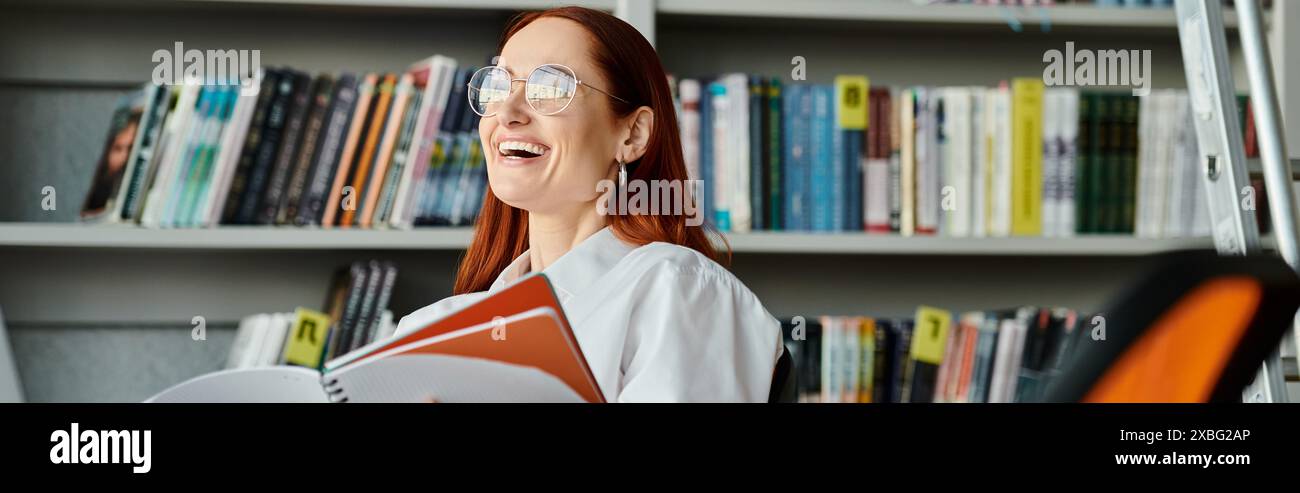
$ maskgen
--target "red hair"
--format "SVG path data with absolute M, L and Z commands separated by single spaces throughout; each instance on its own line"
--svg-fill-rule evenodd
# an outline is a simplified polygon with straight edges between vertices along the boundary
M 666 74 L 655 50 L 635 28 L 615 16 L 596 10 L 578 7 L 563 7 L 542 11 L 519 14 L 510 21 L 503 35 L 498 52 L 515 33 L 532 22 L 542 18 L 561 18 L 575 22 L 584 27 L 592 37 L 591 57 L 607 82 L 605 90 L 630 102 L 626 103 L 610 98 L 616 113 L 624 117 L 643 105 L 654 111 L 653 125 L 645 153 L 640 159 L 627 164 L 629 180 L 672 180 L 683 185 L 683 193 L 690 193 L 674 106 Z M 476 222 L 474 239 L 461 260 L 454 287 L 455 294 L 487 290 L 500 272 L 528 248 L 528 212 L 505 204 L 493 194 L 489 186 Z M 691 248 L 716 261 L 723 260 L 708 238 L 711 228 L 704 224 L 688 227 L 685 214 L 625 215 L 611 214 L 605 216 L 614 234 L 625 242 L 640 245 L 656 242 L 666 242 Z

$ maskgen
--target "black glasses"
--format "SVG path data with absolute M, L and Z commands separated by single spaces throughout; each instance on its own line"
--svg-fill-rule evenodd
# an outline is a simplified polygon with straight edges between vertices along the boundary
M 507 70 L 499 66 L 486 66 L 475 72 L 469 81 L 467 94 L 471 108 L 478 116 L 489 117 L 495 115 L 501 105 L 509 98 L 514 82 L 525 81 L 525 98 L 531 108 L 542 115 L 554 115 L 566 109 L 572 101 L 579 85 L 586 86 L 619 101 L 631 104 L 626 100 L 579 80 L 572 70 L 564 65 L 554 64 L 545 64 L 537 67 L 524 79 L 512 78 Z

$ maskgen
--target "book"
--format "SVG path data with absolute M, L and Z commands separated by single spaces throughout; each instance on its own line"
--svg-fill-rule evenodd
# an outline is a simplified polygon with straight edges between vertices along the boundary
M 146 181 L 151 175 L 157 162 L 157 151 L 167 115 L 172 105 L 172 90 L 168 87 L 149 84 L 145 86 L 146 105 L 141 114 L 136 139 L 132 146 L 121 182 L 121 188 L 114 202 L 114 211 L 109 221 L 118 223 L 134 221 L 138 216 L 140 204 Z
M 1018 236 L 1038 236 L 1043 232 L 1042 213 L 1042 123 L 1043 85 L 1041 79 L 1019 78 L 1012 81 L 1012 148 L 1011 233 Z
M 783 136 L 785 143 L 783 158 L 786 170 L 782 173 L 784 216 L 783 224 L 787 230 L 805 230 L 810 229 L 811 200 L 808 182 L 810 176 L 811 134 L 810 121 L 813 115 L 811 88 L 806 85 L 796 85 L 792 84 L 783 89 L 784 102 L 782 112 L 786 122 L 783 128 L 786 132 Z
M 338 402 L 418 402 L 435 399 L 439 402 L 604 402 L 603 394 L 596 383 L 548 281 L 543 274 L 534 274 L 487 298 L 403 336 L 376 341 L 319 370 L 310 367 L 281 365 L 245 368 L 237 367 L 197 377 L 160 392 L 145 402 L 294 402 L 315 403 Z M 294 329 L 304 329 L 304 321 L 319 319 L 321 314 L 301 313 L 293 320 Z M 291 323 L 283 323 L 287 334 Z
M 839 133 L 838 157 L 833 172 L 835 189 L 842 192 L 832 195 L 833 229 L 839 231 L 860 231 L 865 229 L 863 198 L 864 185 L 863 181 L 866 133 L 869 127 L 870 107 L 870 82 L 866 76 L 841 75 L 836 77 L 834 84 L 836 94 L 835 113 L 835 131 Z
M 388 105 L 391 109 L 385 117 L 381 134 L 371 134 L 380 137 L 374 149 L 373 160 L 369 167 L 370 175 L 363 184 L 367 188 L 363 195 L 364 199 L 360 205 L 356 222 L 360 227 L 370 227 L 388 174 L 388 169 L 392 162 L 393 151 L 408 109 L 407 103 L 410 97 L 412 83 L 411 74 L 404 74 L 397 78 L 387 77 L 380 89 L 382 99 L 385 90 L 391 92 L 391 100 L 387 101 L 381 99 L 381 108 Z M 345 225 L 353 220 L 345 213 Z M 361 185 L 356 188 L 361 191 Z
M 835 180 L 839 163 L 837 158 L 842 158 L 841 153 L 836 150 L 841 137 L 835 130 L 834 116 L 836 96 L 832 85 L 814 85 L 810 87 L 812 110 L 808 159 L 809 165 L 807 190 L 810 206 L 810 230 L 815 231 L 834 231 L 836 226 L 835 220 L 837 210 L 842 214 L 843 210 L 835 206 L 842 201 L 842 189 Z
M 898 231 L 903 236 L 911 236 L 915 234 L 916 216 L 916 188 L 917 184 L 916 173 L 916 141 L 915 137 L 917 128 L 915 123 L 916 107 L 915 93 L 910 89 L 903 89 L 900 93 L 901 104 L 899 109 L 900 113 L 900 150 L 899 179 L 900 187 L 899 226 Z
M 276 224 L 284 198 L 289 192 L 289 181 L 294 170 L 302 143 L 309 114 L 313 106 L 313 96 L 322 80 L 300 72 L 289 72 L 288 76 L 291 87 L 285 109 L 285 115 L 278 148 L 274 153 L 273 165 L 268 167 L 264 191 L 259 203 L 254 209 L 253 223 L 265 225 Z
M 133 150 L 138 148 L 137 142 L 144 134 L 139 131 L 148 105 L 155 104 L 156 88 L 147 87 L 121 97 L 112 116 L 106 141 L 91 181 L 91 186 L 81 209 L 82 219 L 100 218 L 109 219 L 118 206 L 118 200 L 121 194 L 123 178 L 134 159 Z
M 326 203 L 320 225 L 328 227 L 335 225 L 337 217 L 341 216 L 340 211 L 356 208 L 356 192 L 350 183 L 359 146 L 363 144 L 363 135 L 373 115 L 372 105 L 376 95 L 375 88 L 379 77 L 375 74 L 367 74 L 360 83 L 357 92 L 357 102 L 349 123 L 349 127 L 335 172 L 335 178 Z
M 786 345 L 799 368 L 799 402 L 838 403 L 934 402 L 939 403 L 1036 402 L 1042 399 L 1043 392 L 1075 353 L 1085 317 L 1068 308 L 1027 306 L 1005 309 L 954 313 L 941 307 L 919 305 L 913 317 L 897 318 L 862 316 L 819 316 L 806 321 L 800 316 L 782 321 Z
M 296 222 L 308 181 L 313 170 L 313 163 L 319 150 L 320 140 L 331 106 L 331 99 L 335 91 L 335 79 L 327 74 L 321 74 L 314 79 L 303 123 L 301 138 L 296 150 L 297 154 L 290 163 L 290 173 L 285 192 L 278 206 L 274 222 L 278 225 L 292 224 Z
M 220 223 L 226 199 L 241 161 L 255 113 L 262 101 L 261 92 L 263 85 L 262 74 L 257 74 L 250 86 L 251 90 L 240 89 L 226 126 L 221 132 L 221 139 L 213 159 L 214 167 L 209 177 L 201 186 L 197 205 L 190 216 L 183 222 L 187 226 L 212 226 Z
M 317 225 L 321 224 L 326 202 L 329 198 L 331 186 L 342 161 L 340 157 L 347 137 L 346 133 L 352 120 L 354 110 L 358 102 L 358 90 L 356 76 L 350 73 L 345 73 L 338 78 L 328 112 L 322 123 L 321 135 L 318 139 L 318 146 L 314 153 L 314 161 L 310 175 L 295 222 L 298 225 Z
M 273 89 L 266 116 L 247 175 L 247 183 L 239 198 L 237 211 L 231 220 L 230 224 L 254 224 L 258 217 L 258 211 L 263 202 L 263 196 L 268 188 L 269 177 L 275 164 L 276 154 L 279 149 L 295 89 L 304 75 L 290 70 L 286 70 L 279 73 Z
M 750 211 L 750 229 L 755 230 L 769 229 L 766 223 L 768 210 L 766 186 L 769 176 L 766 172 L 766 129 L 767 106 L 763 101 L 767 92 L 765 78 L 752 74 L 748 74 L 748 106 L 747 110 L 748 122 L 747 138 L 749 163 L 748 174 L 748 192 Z
M 766 108 L 764 115 L 766 121 L 763 127 L 767 136 L 767 144 L 764 151 L 765 189 L 766 197 L 764 207 L 767 217 L 765 224 L 769 230 L 784 230 L 784 217 L 781 206 L 784 202 L 784 160 L 782 135 L 784 122 L 783 86 L 780 79 L 773 78 L 767 81 Z
M 273 99 L 279 84 L 279 71 L 275 69 L 268 69 L 264 71 L 254 109 L 238 160 L 225 194 L 218 192 L 218 196 L 223 196 L 223 202 L 215 208 L 220 210 L 220 224 L 234 224 L 237 220 L 242 199 L 250 182 L 253 165 L 257 158 L 258 150 L 265 136 L 264 129 Z
M 425 189 L 429 160 L 436 141 L 443 115 L 454 102 L 449 100 L 453 91 L 452 85 L 456 72 L 456 60 L 436 54 L 428 59 L 414 64 L 410 69 L 415 87 L 423 87 L 421 107 L 412 132 L 413 140 L 405 174 L 398 188 L 390 223 L 397 228 L 409 228 L 414 225 L 419 196 Z
M 891 208 L 897 201 L 892 198 L 891 190 L 895 187 L 890 178 L 890 159 L 892 152 L 889 130 L 890 125 L 889 120 L 893 115 L 889 108 L 889 88 L 870 88 L 866 150 L 863 167 L 862 189 L 864 193 L 863 208 L 863 226 L 866 231 L 874 233 L 891 233 Z
M 187 147 L 194 138 L 192 115 L 197 111 L 203 87 L 197 83 L 187 83 L 179 87 L 174 108 L 169 112 L 171 116 L 164 128 L 159 150 L 159 162 L 146 185 L 148 191 L 141 206 L 139 221 L 142 225 L 156 227 L 160 226 L 165 201 L 170 194 L 176 178 L 177 170 L 185 161 Z
M 215 167 L 219 166 L 218 160 L 223 159 L 221 146 L 225 141 L 224 136 L 240 97 L 237 85 L 227 85 L 217 89 L 210 116 L 201 135 L 201 140 L 196 147 L 192 163 L 182 182 L 178 183 L 174 202 L 166 213 L 164 225 L 170 227 L 194 227 L 197 223 L 196 214 L 201 213 L 203 197 L 210 186 Z

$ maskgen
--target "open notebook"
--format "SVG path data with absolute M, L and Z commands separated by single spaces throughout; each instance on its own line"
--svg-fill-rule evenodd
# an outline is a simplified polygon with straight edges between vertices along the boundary
M 409 334 L 373 343 L 328 363 L 324 371 L 288 366 L 228 370 L 199 376 L 161 392 L 145 402 L 423 402 L 431 399 L 441 402 L 605 402 L 544 274 L 533 274 L 491 296 Z

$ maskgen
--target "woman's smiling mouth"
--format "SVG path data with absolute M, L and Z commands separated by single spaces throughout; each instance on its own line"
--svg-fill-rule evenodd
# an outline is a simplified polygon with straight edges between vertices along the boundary
M 519 162 L 533 159 L 544 156 L 549 150 L 549 147 L 535 143 L 512 140 L 503 140 L 497 144 L 498 154 L 508 161 Z

